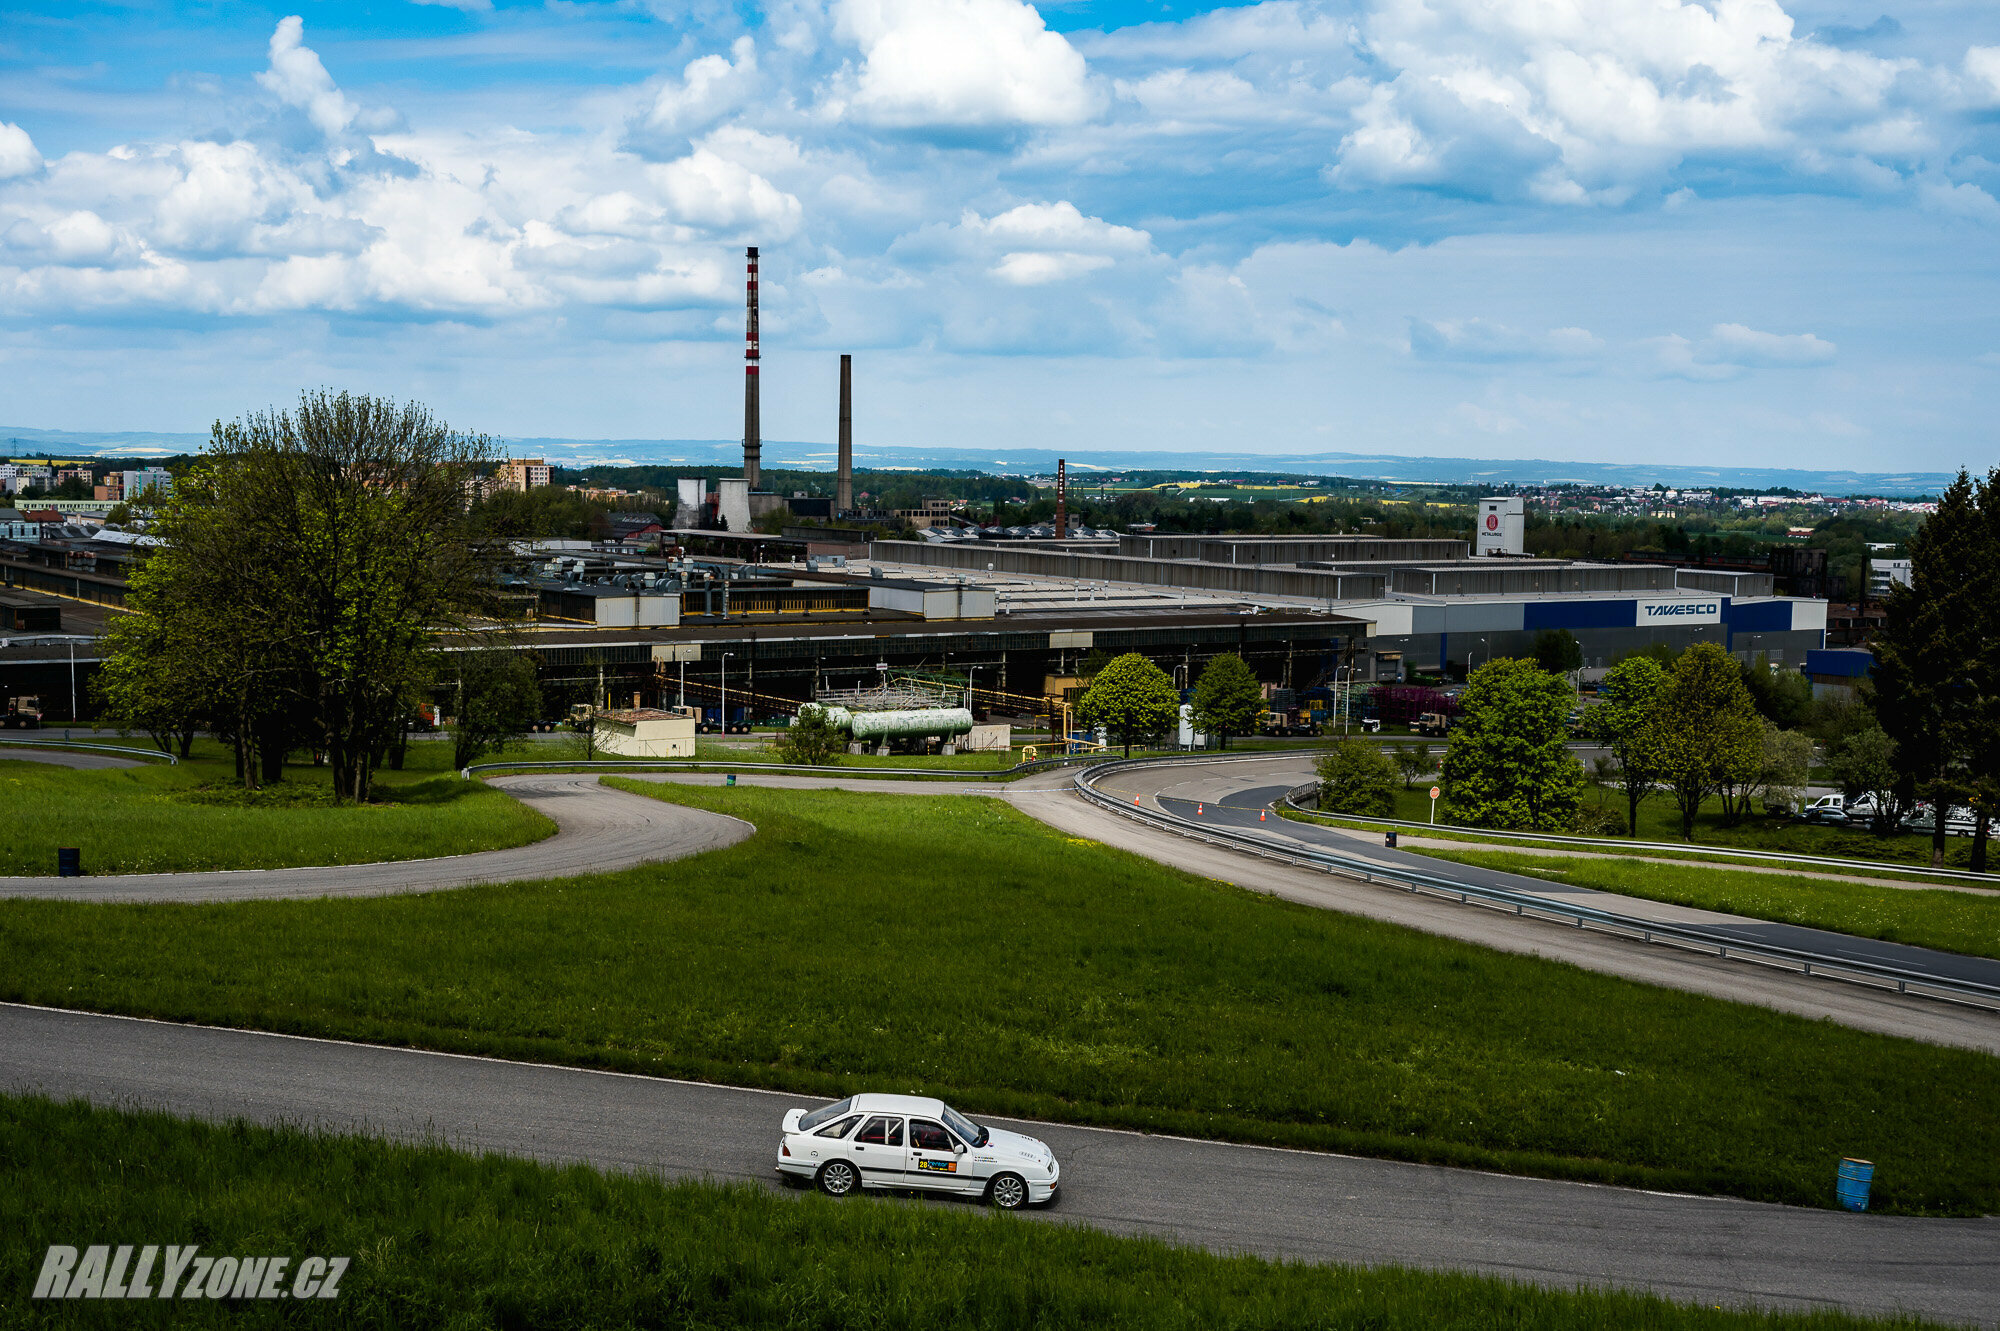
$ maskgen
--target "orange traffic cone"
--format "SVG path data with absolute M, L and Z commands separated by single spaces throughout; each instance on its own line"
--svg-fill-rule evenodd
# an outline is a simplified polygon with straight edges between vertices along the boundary
M 1137 807 L 1141 806 L 1141 801 L 1139 797 L 1135 797 L 1133 802 L 1136 808 Z
M 1198 802 L 1197 812 L 1198 816 L 1204 813 L 1204 805 Z
M 1266 816 L 1265 811 L 1260 809 L 1260 821 L 1266 821 Z

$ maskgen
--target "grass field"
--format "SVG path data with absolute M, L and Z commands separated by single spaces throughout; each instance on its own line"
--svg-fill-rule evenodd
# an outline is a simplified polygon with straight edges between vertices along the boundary
M 18 1162 L 0 1199 L 1 1327 L 155 1324 L 210 1326 L 317 1325 L 538 1328 L 594 1326 L 759 1327 L 918 1331 L 949 1328 L 1288 1331 L 1292 1328 L 1508 1328 L 1567 1331 L 1616 1326 L 1679 1331 L 1826 1330 L 1901 1325 L 1825 1314 L 1765 1314 L 1687 1307 L 1636 1294 L 1544 1290 L 1474 1275 L 1288 1264 L 1206 1253 L 956 1205 L 784 1196 L 753 1187 L 676 1183 L 344 1137 L 239 1125 L 217 1126 L 19 1098 L 0 1098 L 0 1158 Z M 34 1302 L 28 1299 L 48 1245 L 120 1241 L 199 1244 L 202 1255 L 352 1256 L 333 1301 Z M 156 1264 L 146 1285 L 158 1291 L 164 1271 Z
M 1650 899 L 1743 916 L 1833 930 L 1841 933 L 2000 959 L 2000 897 L 1944 890 L 1898 888 L 1783 875 L 1734 872 L 1637 859 L 1570 859 L 1492 851 L 1467 851 L 1412 848 L 1413 853 Z
M 1878 1161 L 1877 1205 L 1900 1210 L 2000 1212 L 2000 1058 L 1911 1043 L 1643 985 L 1252 895 L 1054 832 L 992 799 L 629 784 L 637 793 L 750 818 L 759 834 L 739 846 L 670 865 L 565 881 L 368 900 L 156 906 L 0 901 L 0 998 L 834 1094 L 864 1089 L 936 1093 L 980 1111 L 1827 1205 L 1835 1161 L 1848 1154 Z
M 527 844 L 555 831 L 553 823 L 502 792 L 436 768 L 379 772 L 373 802 L 364 806 L 332 804 L 327 770 L 303 766 L 287 768 L 285 781 L 248 797 L 233 784 L 233 763 L 204 741 L 186 763 L 105 770 L 77 770 L 10 758 L 0 749 L 0 875 L 53 875 L 58 847 L 78 847 L 85 872 L 95 874 L 287 867 L 421 858 Z M 412 759 L 449 761 L 448 746 L 412 746 Z

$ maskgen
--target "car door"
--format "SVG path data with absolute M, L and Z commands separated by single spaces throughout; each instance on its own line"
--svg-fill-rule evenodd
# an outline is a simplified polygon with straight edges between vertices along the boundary
M 901 1187 L 907 1185 L 907 1154 L 904 1119 L 900 1116 L 876 1114 L 870 1116 L 855 1135 L 850 1153 L 861 1172 L 864 1183 L 879 1187 Z
M 941 1123 L 913 1117 L 908 1124 L 910 1185 L 936 1190 L 965 1191 L 972 1182 L 970 1154 L 959 1152 L 957 1140 Z

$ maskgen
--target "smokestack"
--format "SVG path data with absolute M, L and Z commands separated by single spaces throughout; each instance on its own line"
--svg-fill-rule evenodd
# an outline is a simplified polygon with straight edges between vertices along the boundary
M 836 515 L 853 510 L 852 459 L 852 354 L 841 354 L 840 361 L 837 480 L 834 507 Z
M 744 476 L 750 490 L 757 490 L 760 484 L 761 440 L 759 364 L 758 247 L 752 246 L 747 249 L 745 386 L 743 451 L 744 457 Z
M 1066 460 L 1059 458 L 1056 482 L 1056 498 L 1055 539 L 1059 541 L 1066 539 L 1066 502 L 1067 494 L 1066 471 Z

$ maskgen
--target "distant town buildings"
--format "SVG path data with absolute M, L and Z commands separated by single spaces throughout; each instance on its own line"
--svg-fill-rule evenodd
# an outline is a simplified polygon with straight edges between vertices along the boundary
M 541 458 L 510 459 L 501 464 L 497 477 L 497 488 L 501 490 L 526 491 L 530 489 L 551 484 L 553 472 L 551 466 Z

